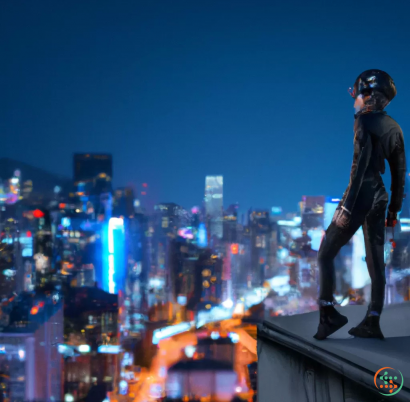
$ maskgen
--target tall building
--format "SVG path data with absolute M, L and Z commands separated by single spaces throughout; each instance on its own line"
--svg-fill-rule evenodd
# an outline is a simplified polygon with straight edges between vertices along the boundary
M 169 249 L 169 266 L 171 282 L 171 290 L 173 294 L 174 304 L 174 309 L 177 314 L 179 309 L 181 315 L 184 309 L 179 306 L 186 306 L 188 301 L 193 305 L 199 302 L 200 294 L 200 290 L 195 288 L 196 272 L 196 267 L 199 255 L 201 251 L 197 246 L 192 243 L 189 243 L 186 239 L 178 238 L 173 240 L 172 239 Z M 195 290 L 199 296 L 195 299 Z M 201 286 L 201 282 L 199 280 L 199 286 Z M 187 317 L 181 317 L 184 319 Z
M 157 231 L 163 236 L 167 236 L 171 234 L 177 235 L 178 229 L 184 226 L 186 226 L 190 223 L 184 218 L 184 209 L 180 206 L 174 203 L 161 203 L 154 206 L 156 226 Z
M 215 237 L 219 239 L 223 238 L 223 176 L 206 176 L 205 191 L 205 208 L 208 226 L 208 230 L 211 238 Z
M 112 178 L 113 171 L 112 164 L 112 155 L 108 154 L 74 154 L 74 183 L 82 182 L 86 182 L 91 181 L 101 174 L 104 174 Z
M 169 249 L 171 240 L 177 237 L 178 229 L 187 224 L 182 218 L 183 216 L 183 208 L 175 203 L 161 203 L 154 206 L 154 221 L 152 243 L 152 262 L 150 271 L 151 275 L 164 279 L 168 290 L 171 288 L 170 281 L 170 273 L 168 265 Z
M 223 264 L 223 260 L 213 253 L 210 249 L 206 249 L 200 254 L 196 264 L 196 275 L 200 276 L 201 283 L 200 287 L 201 301 L 207 303 L 212 302 L 218 304 L 222 303 L 222 282 Z M 199 279 L 195 278 L 195 287 L 198 285 Z M 196 289 L 194 294 L 198 294 Z
M 262 286 L 266 276 L 266 272 L 269 268 L 269 263 L 271 259 L 271 249 L 272 225 L 270 220 L 269 211 L 261 210 L 251 211 L 249 215 L 249 224 L 251 244 L 250 243 L 251 265 L 251 278 L 252 286 L 257 287 Z
M 8 325 L 0 330 L 0 340 L 2 352 L 0 354 L 0 369 L 1 373 L 0 380 L 2 396 L 1 400 L 20 401 L 62 401 L 62 363 L 61 356 L 58 352 L 58 344 L 63 343 L 63 310 L 61 295 L 57 292 L 48 292 L 35 294 L 23 293 L 16 297 L 12 302 Z
M 65 321 L 64 332 L 65 343 L 59 347 L 77 350 L 82 344 L 89 351 L 83 354 L 76 353 L 65 357 L 64 372 L 65 394 L 70 394 L 76 397 L 75 401 L 84 398 L 89 392 L 95 379 L 99 383 L 103 383 L 108 388 L 112 388 L 115 371 L 115 363 L 118 355 L 105 353 L 101 345 L 104 345 L 106 350 L 119 348 L 118 325 L 119 314 L 118 296 L 107 293 L 95 287 L 88 287 L 84 288 L 71 288 L 67 291 L 64 302 L 64 317 Z
M 124 216 L 129 217 L 133 215 L 135 211 L 134 202 L 135 198 L 134 196 L 134 192 L 132 188 L 126 187 L 128 188 L 119 188 L 115 190 L 113 200 L 113 216 Z
M 232 204 L 234 205 L 230 205 L 226 211 L 224 211 L 223 222 L 223 238 L 225 242 L 232 243 L 237 243 L 238 219 L 238 210 L 239 206 L 236 204 Z
M 325 196 L 303 196 L 302 201 L 302 230 L 316 229 L 318 228 L 322 229 L 324 225 L 324 214 Z
M 73 165 L 74 169 L 73 176 L 74 182 L 76 189 L 76 196 L 79 197 L 84 204 L 88 201 L 91 201 L 95 209 L 99 209 L 99 204 L 104 204 L 104 202 L 98 199 L 101 196 L 112 193 L 112 176 L 113 172 L 112 165 L 112 156 L 108 154 L 74 154 Z

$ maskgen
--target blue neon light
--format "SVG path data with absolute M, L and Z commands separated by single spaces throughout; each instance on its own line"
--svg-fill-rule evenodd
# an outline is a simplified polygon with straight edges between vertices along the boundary
M 108 257 L 109 270 L 108 271 L 108 279 L 109 293 L 115 294 L 115 284 L 114 277 L 115 273 L 114 262 L 114 255 L 112 254 L 111 253 Z
M 204 223 L 201 223 L 199 226 L 198 230 L 197 239 L 198 245 L 201 247 L 207 247 L 207 233 L 206 228 Z
M 124 222 L 122 218 L 110 218 L 108 225 L 108 269 L 104 279 L 104 290 L 112 294 L 117 293 L 121 289 L 123 276 L 125 275 L 124 255 Z
M 63 217 L 61 221 L 62 226 L 66 228 L 67 228 L 71 226 L 71 219 L 67 217 Z

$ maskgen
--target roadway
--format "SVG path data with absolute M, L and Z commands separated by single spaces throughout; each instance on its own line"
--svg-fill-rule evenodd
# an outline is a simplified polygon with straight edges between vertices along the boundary
M 158 344 L 158 350 L 156 355 L 153 360 L 150 370 L 141 378 L 137 395 L 133 402 L 151 402 L 163 396 L 168 368 L 185 357 L 185 348 L 188 346 L 195 346 L 197 342 L 196 330 L 184 333 L 162 340 Z M 241 390 L 238 389 L 240 396 L 249 400 L 250 395 L 248 374 L 246 368 L 248 364 L 256 360 L 256 340 L 243 329 L 241 320 L 231 320 L 220 321 L 220 330 L 235 332 L 239 335 L 239 341 L 236 346 L 235 370 L 238 375 L 238 379 Z M 213 330 L 212 323 L 208 327 Z
M 197 338 L 194 332 L 187 332 L 160 341 L 158 345 L 158 351 L 152 362 L 152 364 L 147 376 L 144 381 L 134 402 L 145 402 L 154 401 L 162 396 L 161 395 L 165 388 L 165 382 L 168 368 L 183 358 L 185 348 L 190 345 L 194 346 L 197 342 Z

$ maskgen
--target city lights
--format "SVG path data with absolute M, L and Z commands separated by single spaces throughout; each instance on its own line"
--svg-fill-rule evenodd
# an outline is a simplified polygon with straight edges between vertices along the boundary
M 186 228 L 182 228 L 178 230 L 178 235 L 186 239 L 194 239 L 194 235 L 192 231 L 192 228 L 188 227 Z
M 222 304 L 223 306 L 224 307 L 228 309 L 229 309 L 233 308 L 234 304 L 234 302 L 230 299 L 225 300 Z
M 39 311 L 39 307 L 35 306 L 33 306 L 30 311 L 31 316 L 32 315 L 36 315 Z
M 234 255 L 238 254 L 239 249 L 239 245 L 235 243 L 236 244 L 232 244 L 231 247 L 231 253 Z
M 299 223 L 293 220 L 278 220 L 278 225 L 285 226 L 298 226 L 299 224 Z
M 238 302 L 235 307 L 233 312 L 233 316 L 242 316 L 245 312 L 245 307 L 243 302 Z
M 229 336 L 232 342 L 234 343 L 238 343 L 240 339 L 240 337 L 237 333 L 231 332 L 230 334 L 229 332 Z
M 167 338 L 190 330 L 192 326 L 190 323 L 181 323 L 175 325 L 156 330 L 154 331 L 153 336 L 153 341 L 152 339 L 153 344 L 158 344 L 159 341 Z
M 25 351 L 21 349 L 18 351 L 18 353 L 19 357 L 22 362 L 25 358 Z
M 33 211 L 33 216 L 36 218 L 41 218 L 45 216 L 44 212 L 38 209 L 37 209 Z
M 215 307 L 207 311 L 203 310 L 198 313 L 197 318 L 196 327 L 199 328 L 209 323 L 220 321 L 232 318 L 233 312 L 232 314 L 232 310 L 223 308 L 224 307 Z
M 182 306 L 186 306 L 187 302 L 187 297 L 183 295 L 179 295 L 177 298 L 177 303 Z
M 57 347 L 58 353 L 65 355 L 66 357 L 70 357 L 74 356 L 74 347 L 71 345 L 62 344 L 58 344 Z
M 78 351 L 81 353 L 89 353 L 91 351 L 91 347 L 88 345 L 82 345 L 78 346 Z
M 185 350 L 185 354 L 188 358 L 192 358 L 194 356 L 196 349 L 196 347 L 191 345 L 190 345 L 186 347 L 185 346 L 184 352 Z
M 71 219 L 67 217 L 63 217 L 61 221 L 61 225 L 66 228 L 69 228 L 71 225 Z
M 98 353 L 109 354 L 117 354 L 121 352 L 121 346 L 119 345 L 102 345 L 98 347 Z

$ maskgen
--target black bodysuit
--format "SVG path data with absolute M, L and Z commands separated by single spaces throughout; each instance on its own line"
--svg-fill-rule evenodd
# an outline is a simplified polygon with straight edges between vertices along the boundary
M 371 304 L 370 309 L 379 313 L 383 310 L 385 282 L 384 245 L 385 239 L 384 230 L 388 197 L 381 176 L 385 171 L 385 158 L 389 163 L 392 177 L 391 196 L 389 211 L 396 213 L 400 212 L 404 195 L 404 190 L 406 167 L 403 134 L 399 125 L 383 111 L 360 113 L 355 116 L 354 133 L 354 153 L 349 184 L 339 204 L 332 221 L 327 230 L 319 251 L 318 258 L 321 279 L 320 288 L 320 300 L 332 302 L 335 282 L 333 261 L 339 251 L 351 238 L 359 228 L 363 226 L 366 254 L 366 260 L 372 284 Z M 341 228 L 335 224 L 337 216 L 344 211 L 349 214 L 349 219 Z

